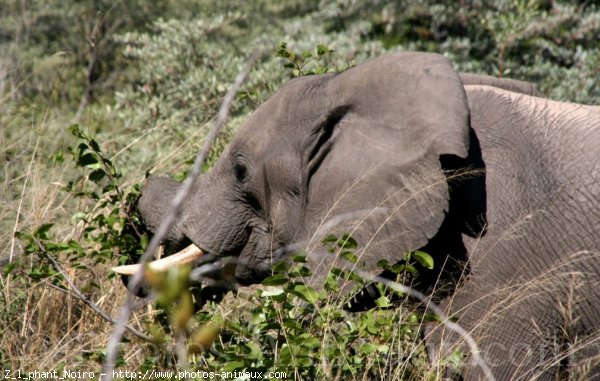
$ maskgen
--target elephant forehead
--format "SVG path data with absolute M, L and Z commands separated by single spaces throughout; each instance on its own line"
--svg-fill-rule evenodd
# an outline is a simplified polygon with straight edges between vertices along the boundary
M 283 86 L 254 112 L 239 133 L 246 139 L 260 145 L 266 138 L 273 139 L 284 134 L 287 141 L 297 133 L 299 137 L 305 135 L 326 110 L 328 102 L 325 98 L 325 85 L 328 79 L 335 75 L 331 74 L 297 78 L 290 81 Z
M 254 115 L 244 126 L 239 132 L 232 144 L 232 151 L 244 151 L 249 155 L 253 155 L 255 160 L 263 160 L 272 154 L 284 155 L 289 155 L 298 151 L 304 135 L 299 132 L 295 132 L 291 121 L 273 117 L 269 118 L 265 115 Z
M 237 135 L 235 142 L 240 148 L 245 146 L 252 149 L 252 151 L 265 154 L 274 150 L 296 150 L 300 149 L 302 140 L 308 135 L 321 114 L 317 110 L 302 102 L 293 106 L 278 107 L 280 102 L 275 102 L 278 104 L 266 103 L 257 110 L 244 125 Z

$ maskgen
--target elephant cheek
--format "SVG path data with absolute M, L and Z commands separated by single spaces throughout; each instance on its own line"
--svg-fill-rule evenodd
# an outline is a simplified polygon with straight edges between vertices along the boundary
M 267 277 L 271 275 L 271 259 L 268 235 L 264 233 L 253 232 L 248 242 L 238 257 L 235 273 L 235 278 L 240 284 L 245 286 L 257 283 L 259 283 Z

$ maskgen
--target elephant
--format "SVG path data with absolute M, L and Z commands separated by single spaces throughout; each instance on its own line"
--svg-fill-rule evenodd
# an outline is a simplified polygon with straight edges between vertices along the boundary
M 474 334 L 494 369 L 496 378 L 509 380 L 600 379 L 600 227 L 600 107 L 563 103 L 506 91 L 487 86 L 467 85 L 466 90 L 471 118 L 471 127 L 477 132 L 486 168 L 487 212 L 487 231 L 484 238 L 463 238 L 469 254 L 470 272 L 468 279 L 445 304 L 465 327 L 476 327 Z M 437 343 L 445 339 L 452 343 L 458 340 L 451 332 L 434 334 Z M 468 379 L 480 379 L 481 375 L 472 370 Z
M 381 272 L 377 262 L 384 260 L 391 264 L 403 261 L 405 252 L 426 251 L 434 260 L 434 269 L 421 268 L 414 284 L 416 288 L 437 294 L 443 308 L 475 337 L 498 380 L 528 379 L 549 380 L 584 369 L 600 354 L 597 344 L 600 325 L 600 108 L 544 100 L 529 83 L 457 73 L 448 59 L 434 53 L 400 52 L 385 55 L 342 72 L 300 77 L 286 83 L 250 116 L 211 170 L 197 178 L 180 216 L 163 242 L 173 252 L 192 244 L 215 257 L 236 257 L 235 278 L 242 285 L 257 283 L 272 273 L 271 266 L 281 252 L 299 243 L 308 250 L 307 265 L 314 274 L 310 284 L 319 287 L 331 266 L 350 269 L 356 266 L 373 275 Z M 150 177 L 144 186 L 137 206 L 144 224 L 151 232 L 157 230 L 180 183 L 166 177 Z M 320 238 L 330 233 L 340 235 L 348 231 L 358 243 L 356 264 L 319 251 Z M 443 326 L 432 326 L 425 335 L 431 358 L 442 356 L 463 343 Z M 471 381 L 481 376 L 467 361 L 461 374 Z

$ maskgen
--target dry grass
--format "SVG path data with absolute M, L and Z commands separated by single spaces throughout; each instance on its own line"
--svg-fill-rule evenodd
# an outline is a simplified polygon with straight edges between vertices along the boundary
M 61 189 L 70 181 L 78 181 L 84 173 L 72 164 L 67 148 L 75 143 L 66 128 L 69 124 L 68 118 L 49 111 L 32 110 L 20 110 L 19 114 L 5 114 L 0 119 L 0 157 L 3 161 L 0 177 L 0 243 L 0 288 L 0 360 L 2 368 L 25 371 L 57 369 L 62 366 L 86 370 L 98 370 L 103 362 L 102 353 L 113 327 L 85 304 L 70 293 L 70 286 L 56 277 L 33 281 L 27 274 L 39 264 L 39 257 L 23 254 L 23 243 L 13 235 L 18 231 L 31 232 L 44 223 L 53 222 L 52 234 L 57 242 L 81 239 L 82 226 L 69 219 L 76 211 L 91 207 Z M 119 306 L 125 297 L 125 290 L 118 278 L 106 279 L 111 264 L 98 265 L 84 258 L 79 269 L 70 268 L 66 258 L 56 258 L 66 269 L 66 273 L 91 301 L 111 316 L 117 316 Z M 118 142 L 130 139 L 130 134 L 118 136 L 104 147 L 108 149 L 121 148 L 119 154 L 126 156 L 125 151 L 133 149 L 134 145 Z M 133 364 L 143 364 L 145 354 L 136 346 L 129 346 L 123 357 Z M 130 322 L 142 330 L 147 313 L 139 311 Z M 139 140 L 141 144 L 160 140 L 158 136 L 148 137 L 152 133 L 143 133 Z M 140 172 L 125 168 L 133 177 L 123 180 L 129 184 L 140 179 Z M 55 161 L 56 153 L 62 153 L 64 162 Z M 111 135 L 117 131 L 105 128 L 104 134 Z M 17 266 L 11 271 L 5 273 L 13 264 Z M 144 165 L 147 159 L 141 161 L 135 165 Z M 191 140 L 187 140 L 184 145 L 191 146 Z M 143 154 L 150 156 L 150 152 L 143 150 Z
M 24 274 L 36 262 L 36 258 L 22 255 L 22 245 L 11 236 L 15 230 L 29 231 L 47 221 L 56 221 L 56 239 L 80 238 L 81 228 L 70 222 L 69 215 L 82 206 L 59 189 L 69 180 L 79 176 L 71 165 L 49 162 L 58 140 L 68 141 L 60 120 L 52 121 L 43 118 L 39 125 L 22 135 L 17 134 L 17 125 L 9 125 L 10 133 L 5 130 L 1 148 L 3 156 L 12 158 L 4 170 L 1 187 L 4 200 L 0 205 L 0 240 L 6 244 L 1 248 L 1 258 L 6 261 L 10 257 L 20 265 L 10 274 L 0 274 L 2 290 L 0 310 L 2 344 L 0 352 L 4 366 L 25 371 L 57 369 L 62 366 L 87 370 L 99 370 L 104 359 L 102 354 L 113 327 L 85 304 L 61 290 L 57 290 L 51 279 L 32 281 Z M 84 291 L 92 281 L 98 284 L 99 288 L 90 288 L 85 294 L 110 316 L 116 317 L 125 297 L 124 289 L 118 280 L 105 278 L 110 264 L 98 265 L 84 262 L 84 269 L 67 268 L 67 275 Z M 555 268 L 537 278 L 520 285 L 514 285 L 496 291 L 495 303 L 474 327 L 479 327 L 495 320 L 495 316 L 519 302 L 525 301 L 550 286 L 556 286 Z M 149 353 L 141 341 L 134 338 L 135 345 L 126 345 L 123 356 L 129 367 L 138 368 Z M 246 309 L 253 305 L 244 298 L 239 298 L 241 304 L 231 301 L 219 307 L 219 315 L 228 317 L 239 308 Z M 145 330 L 155 311 L 145 309 L 137 312 L 130 322 L 138 329 Z M 410 356 L 423 354 L 421 343 L 417 342 L 407 352 L 407 343 L 400 341 L 387 343 Z M 561 308 L 565 321 L 564 333 L 568 336 L 572 312 L 573 299 L 567 298 Z M 393 367 L 387 379 L 401 380 L 408 371 L 406 363 L 400 363 Z M 582 349 L 594 343 L 589 340 L 597 340 L 598 335 L 590 338 L 566 338 L 575 345 L 567 350 Z M 574 375 L 581 374 L 595 362 L 593 358 L 581 363 Z M 548 366 L 552 366 L 566 355 L 563 351 L 548 360 Z M 414 307 L 406 306 L 397 310 L 398 314 L 410 315 Z M 440 377 L 439 370 L 433 365 L 427 378 Z M 570 295 L 574 298 L 578 287 L 574 282 Z M 573 264 L 582 257 L 575 257 L 565 265 Z M 330 303 L 340 303 L 336 297 Z M 52 140 L 48 135 L 60 136 Z M 165 166 L 166 159 L 160 163 Z M 423 328 L 421 320 L 419 328 Z
M 542 377 L 548 377 L 548 370 L 556 380 L 581 381 L 600 376 L 596 372 L 592 378 L 590 369 L 600 370 L 600 330 L 588 331 L 582 335 L 580 324 L 582 319 L 589 325 L 594 316 L 584 315 L 587 302 L 586 295 L 600 287 L 600 281 L 595 274 L 582 271 L 589 267 L 589 261 L 597 262 L 600 257 L 599 252 L 577 252 L 550 266 L 540 274 L 534 277 L 521 280 L 516 279 L 482 294 L 476 299 L 467 296 L 468 304 L 464 299 L 456 301 L 453 296 L 448 304 L 457 303 L 454 309 L 458 317 L 471 309 L 478 316 L 476 320 L 465 321 L 459 320 L 470 328 L 470 332 L 477 341 L 487 348 L 484 358 L 492 364 L 500 358 L 503 365 L 495 369 L 510 370 L 511 379 L 526 380 L 536 380 Z M 433 358 L 441 358 L 456 349 L 465 348 L 464 341 L 446 332 L 438 332 L 431 336 L 436 344 L 441 339 L 443 344 L 438 346 Z M 504 326 L 504 330 L 495 330 L 497 324 L 505 319 L 511 319 L 511 324 Z M 527 362 L 526 355 L 539 360 L 533 364 Z M 511 345 L 515 347 L 507 352 L 496 350 Z M 512 343 L 505 341 L 506 337 L 521 340 Z
M 103 363 L 103 351 L 114 327 L 85 304 L 63 290 L 58 290 L 49 278 L 34 282 L 25 274 L 37 263 L 37 258 L 22 255 L 23 247 L 13 236 L 15 231 L 31 231 L 43 223 L 51 221 L 57 225 L 54 231 L 57 241 L 81 238 L 81 226 L 70 221 L 70 215 L 86 206 L 60 189 L 69 181 L 78 179 L 82 173 L 69 163 L 68 153 L 64 153 L 65 163 L 53 162 L 52 157 L 73 142 L 66 132 L 68 121 L 59 115 L 31 110 L 32 120 L 8 116 L 2 119 L 0 150 L 4 159 L 0 189 L 2 199 L 0 206 L 0 257 L 5 268 L 8 260 L 16 261 L 18 267 L 8 274 L 0 274 L 1 297 L 0 302 L 0 359 L 5 367 L 25 371 L 57 369 L 61 366 L 86 370 L 99 370 Z M 183 147 L 189 153 L 194 152 L 196 140 L 203 134 L 203 129 L 194 129 L 183 143 L 175 138 L 164 140 L 161 135 L 164 131 L 160 126 L 141 133 L 130 132 L 119 134 L 116 128 L 102 130 L 99 135 L 110 136 L 105 147 L 124 163 L 126 172 L 125 185 L 137 181 L 148 168 L 172 174 L 182 168 L 181 160 L 173 160 L 173 155 Z M 111 264 L 98 265 L 84 259 L 82 269 L 66 268 L 67 274 L 90 300 L 109 315 L 116 317 L 125 298 L 125 290 L 117 279 L 107 279 L 106 275 Z M 556 268 L 526 282 L 496 290 L 494 295 L 485 295 L 496 300 L 474 326 L 477 330 L 470 333 L 480 335 L 480 328 L 496 320 L 496 316 L 557 285 Z M 547 365 L 552 366 L 575 350 L 582 350 L 595 344 L 600 336 L 596 333 L 588 338 L 572 337 L 570 327 L 573 323 L 573 307 L 580 284 L 564 282 L 572 286 L 568 296 L 560 306 L 564 321 L 564 341 L 574 344 L 549 358 Z M 133 338 L 134 345 L 125 345 L 123 355 L 128 367 L 138 369 L 150 352 L 143 342 Z M 246 312 L 254 305 L 243 297 L 219 306 L 219 315 L 225 318 L 242 310 Z M 423 348 L 420 342 L 408 343 L 399 339 L 388 344 L 409 356 L 423 356 Z M 137 311 L 129 323 L 141 330 L 147 330 L 149 321 L 154 320 L 155 312 L 151 308 Z M 397 362 L 385 379 L 401 380 L 409 372 L 407 362 Z M 580 363 L 573 380 L 599 360 L 592 358 Z M 396 310 L 400 320 L 412 313 L 415 306 L 407 305 Z M 428 379 L 440 377 L 440 370 L 432 365 Z M 434 185 L 440 179 L 432 178 L 430 184 L 421 184 L 422 189 Z M 575 257 L 561 267 L 571 265 L 582 258 Z M 340 304 L 339 296 L 333 296 L 329 303 Z M 391 215 L 396 214 L 405 203 L 390 211 Z M 416 329 L 423 329 L 425 323 L 422 319 Z M 133 156 L 141 156 L 139 160 L 129 161 Z M 69 263 L 63 258 L 58 258 L 61 263 Z M 158 161 L 153 155 L 160 151 Z M 93 281 L 98 287 L 88 287 Z M 150 167 L 149 162 L 158 163 Z M 68 292 L 68 285 L 62 284 Z M 398 339 L 403 335 L 398 331 Z
M 0 272 L 0 362 L 3 369 L 27 371 L 42 370 L 47 371 L 61 368 L 99 371 L 103 365 L 105 347 L 114 327 L 71 292 L 71 286 L 57 277 L 35 280 L 26 274 L 39 265 L 40 259 L 34 255 L 23 255 L 24 245 L 14 234 L 18 231 L 31 232 L 41 225 L 49 222 L 54 224 L 51 234 L 55 242 L 81 241 L 83 224 L 70 219 L 75 212 L 89 210 L 95 206 L 81 199 L 76 199 L 62 189 L 70 181 L 79 182 L 87 173 L 74 165 L 68 149 L 77 143 L 67 130 L 71 122 L 70 114 L 53 109 L 17 103 L 9 104 L 12 100 L 7 96 L 0 101 L 0 154 L 3 164 L 0 168 Z M 171 175 L 188 169 L 184 159 L 193 157 L 206 132 L 206 126 L 184 126 L 174 129 L 165 125 L 157 125 L 144 131 L 127 128 L 120 119 L 110 116 L 102 106 L 91 107 L 79 122 L 84 130 L 89 130 L 123 175 L 120 183 L 124 189 L 141 180 L 146 172 Z M 79 290 L 93 303 L 114 319 L 125 299 L 126 291 L 118 278 L 107 279 L 108 269 L 115 263 L 98 264 L 84 257 L 74 270 L 67 258 L 59 257 L 58 261 Z M 148 344 L 127 332 L 126 337 L 135 344 L 123 346 L 125 351 L 121 355 L 128 367 L 138 369 L 149 355 L 157 355 L 155 348 L 148 349 Z M 139 330 L 147 332 L 149 324 L 155 321 L 156 311 L 149 307 L 136 311 L 129 323 Z M 239 126 L 241 120 L 235 119 L 226 127 L 230 129 Z

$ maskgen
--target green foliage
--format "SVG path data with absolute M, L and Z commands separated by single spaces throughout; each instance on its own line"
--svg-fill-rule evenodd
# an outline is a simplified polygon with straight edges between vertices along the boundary
M 286 42 L 281 42 L 277 47 L 275 56 L 283 58 L 287 61 L 284 65 L 285 68 L 290 69 L 290 77 L 295 77 L 308 75 L 323 74 L 332 70 L 326 62 L 324 65 L 318 65 L 318 61 L 325 59 L 329 55 L 335 51 L 320 43 L 313 52 L 306 50 L 299 54 L 289 50 Z M 309 65 L 314 67 L 312 69 L 308 69 Z
M 600 104 L 600 87 L 596 80 L 600 59 L 600 48 L 597 43 L 597 37 L 600 32 L 600 10 L 597 5 L 590 2 L 575 3 L 568 1 L 524 0 L 468 2 L 422 0 L 413 2 L 383 2 L 369 12 L 373 36 L 389 49 L 400 46 L 404 49 L 437 52 L 448 56 L 459 70 L 525 80 L 535 83 L 544 94 L 553 99 L 590 104 Z M 348 17 L 353 18 L 365 15 L 356 9 Z
M 425 268 L 430 270 L 434 268 L 434 262 L 432 257 L 428 254 L 422 251 L 418 250 L 417 251 L 411 252 L 407 252 L 405 255 L 405 262 L 410 263 L 412 258 L 413 259 Z
M 367 286 L 367 282 L 345 270 L 333 268 L 327 276 L 322 289 L 318 290 L 306 283 L 312 277 L 309 269 L 305 267 L 305 255 L 299 254 L 292 258 L 291 263 L 280 263 L 275 266 L 275 274 L 264 280 L 261 288 L 248 298 L 252 306 L 250 311 L 222 320 L 221 340 L 214 340 L 212 351 L 204 353 L 205 369 L 217 368 L 253 372 L 282 371 L 299 379 L 319 379 L 375 377 L 402 369 L 405 378 L 418 377 L 418 366 L 424 362 L 424 348 L 418 344 L 418 333 L 422 318 L 420 314 L 392 309 L 391 294 L 382 294 L 377 301 L 378 308 L 359 314 L 350 314 L 344 308 L 350 296 Z M 340 256 L 343 252 L 354 253 L 358 243 L 347 234 L 339 238 L 331 235 L 323 239 L 331 255 Z M 354 280 L 354 292 L 342 291 L 350 278 Z M 200 320 L 211 321 L 216 317 L 212 314 L 201 314 Z M 411 360 L 405 360 L 411 352 Z
M 125 263 L 130 255 L 142 254 L 148 238 L 138 230 L 139 220 L 134 211 L 130 210 L 132 204 L 139 195 L 139 186 L 135 186 L 126 192 L 121 189 L 118 183 L 121 176 L 110 159 L 101 151 L 100 145 L 77 125 L 73 125 L 68 129 L 79 141 L 78 145 L 72 149 L 73 159 L 78 167 L 84 170 L 87 175 L 77 182 L 69 182 L 64 189 L 74 197 L 81 199 L 92 206 L 89 210 L 79 210 L 71 218 L 74 224 L 81 224 L 82 234 L 81 240 L 72 239 L 67 242 L 56 242 L 50 233 L 53 223 L 42 224 L 33 233 L 17 232 L 18 236 L 25 244 L 24 254 L 38 254 L 40 258 L 39 266 L 33 267 L 28 274 L 34 281 L 50 276 L 56 282 L 65 281 L 54 276 L 58 273 L 48 262 L 48 255 L 63 261 L 68 261 L 76 267 L 84 258 L 99 263 L 111 261 L 116 255 L 120 263 Z
M 160 14 L 166 17 L 181 17 L 183 9 L 174 6 L 176 2 L 171 0 L 151 2 L 137 0 L 116 2 L 111 0 L 88 1 L 36 0 L 29 1 L 5 0 L 0 6 L 0 66 L 4 69 L 0 77 L 9 84 L 11 101 L 25 100 L 48 103 L 54 106 L 78 106 L 88 83 L 94 86 L 93 96 L 103 98 L 112 93 L 124 74 L 120 55 L 112 34 L 135 28 L 145 28 L 148 19 Z M 183 7 L 187 7 L 186 14 L 199 6 L 192 1 L 178 2 Z

